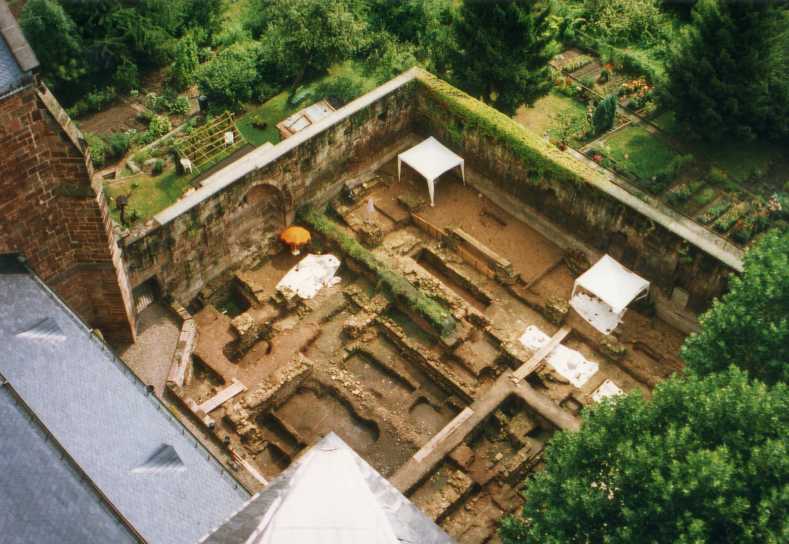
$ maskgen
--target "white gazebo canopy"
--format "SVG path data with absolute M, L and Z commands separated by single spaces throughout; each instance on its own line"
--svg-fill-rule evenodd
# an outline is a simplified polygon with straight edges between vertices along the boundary
M 433 137 L 430 137 L 408 150 L 398 155 L 398 178 L 400 180 L 401 166 L 404 161 L 426 179 L 430 197 L 431 206 L 434 206 L 435 180 L 442 174 L 456 167 L 460 167 L 462 179 L 465 184 L 464 159 L 443 145 Z
M 645 297 L 649 289 L 649 282 L 626 268 L 607 254 L 600 259 L 590 269 L 576 279 L 571 296 L 570 305 L 585 319 L 599 331 L 608 334 L 620 323 L 628 305 L 635 300 Z

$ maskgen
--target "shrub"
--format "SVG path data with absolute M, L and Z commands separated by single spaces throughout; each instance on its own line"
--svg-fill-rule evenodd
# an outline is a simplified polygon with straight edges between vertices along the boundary
M 609 71 L 605 68 L 603 68 L 600 72 L 599 76 L 597 81 L 600 83 L 605 83 L 609 81 L 610 75 Z
M 711 223 L 720 216 L 728 210 L 732 205 L 731 201 L 727 199 L 724 199 L 719 202 L 715 204 L 711 207 L 703 214 L 698 218 L 701 223 L 706 225 Z
M 90 150 L 91 160 L 95 168 L 100 168 L 123 157 L 129 149 L 132 139 L 132 134 L 128 132 L 120 133 L 113 133 L 103 136 L 85 131 L 84 135 Z
M 666 199 L 668 203 L 674 206 L 679 206 L 687 202 L 692 194 L 692 190 L 690 184 L 683 184 L 673 189 L 666 195 Z
M 592 116 L 592 124 L 596 135 L 598 135 L 609 130 L 613 127 L 616 113 L 616 95 L 609 95 L 599 102 Z
M 117 92 L 115 87 L 110 86 L 100 90 L 95 90 L 89 93 L 83 98 L 66 110 L 71 117 L 77 118 L 100 111 L 114 101 L 117 97 Z
M 586 75 L 580 78 L 580 83 L 585 87 L 591 90 L 594 86 L 596 81 L 593 75 Z
M 165 164 L 164 160 L 160 159 L 158 159 L 154 162 L 152 170 L 153 175 L 159 175 L 163 172 Z
M 317 90 L 317 94 L 327 98 L 335 107 L 344 105 L 362 94 L 363 90 L 363 84 L 359 79 L 351 76 L 342 76 L 335 78 L 330 78 L 320 85 Z
M 172 130 L 172 126 L 170 120 L 165 116 L 157 115 L 152 118 L 147 131 L 152 137 L 152 140 L 164 135 Z
M 256 94 L 256 90 L 260 77 L 257 67 L 261 49 L 259 43 L 252 41 L 245 41 L 236 43 L 222 50 L 212 59 L 198 69 L 197 74 L 198 85 L 202 93 L 206 95 L 212 104 L 237 108 L 244 102 L 250 101 Z
M 737 191 L 739 188 L 737 184 L 731 179 L 726 171 L 718 167 L 714 166 L 710 168 L 707 177 L 711 184 L 730 191 Z

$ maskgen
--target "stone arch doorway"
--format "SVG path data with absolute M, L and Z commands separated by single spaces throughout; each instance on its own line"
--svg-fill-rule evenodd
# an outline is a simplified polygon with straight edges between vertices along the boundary
M 273 185 L 263 183 L 252 186 L 236 203 L 225 226 L 225 237 L 227 250 L 234 262 L 242 266 L 252 266 L 260 261 L 271 251 L 279 248 L 278 238 L 280 233 L 287 223 L 287 214 L 290 207 L 285 193 Z
M 278 188 L 273 185 L 267 184 L 258 184 L 249 189 L 242 200 L 242 206 L 248 207 L 260 214 L 264 216 L 270 216 L 274 220 L 273 225 L 282 228 L 286 226 L 287 222 L 287 212 L 289 207 L 286 195 Z

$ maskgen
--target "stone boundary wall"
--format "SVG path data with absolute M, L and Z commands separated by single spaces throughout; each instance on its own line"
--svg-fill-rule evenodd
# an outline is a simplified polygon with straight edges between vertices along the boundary
M 644 276 L 669 295 L 675 286 L 690 293 L 690 307 L 697 312 L 704 309 L 724 290 L 728 274 L 741 268 L 741 254 L 718 245 L 718 241 L 700 237 L 670 211 L 652 207 L 614 185 L 595 172 L 552 146 L 505 115 L 485 105 L 424 71 L 419 71 L 415 122 L 420 132 L 433 135 L 465 158 L 467 169 L 467 181 L 474 185 L 482 183 L 482 177 L 493 181 L 495 188 L 542 215 L 598 251 L 610 253 L 624 264 Z
M 245 197 L 254 186 L 266 185 L 273 199 L 280 208 L 286 224 L 293 221 L 296 207 L 324 202 L 338 193 L 344 183 L 352 180 L 393 145 L 403 138 L 412 127 L 414 76 L 409 72 L 352 102 L 320 122 L 272 147 L 259 148 L 205 179 L 199 189 L 158 214 L 151 223 L 129 235 L 122 243 L 132 285 L 136 286 L 154 276 L 164 291 L 186 304 L 213 280 L 229 278 L 237 268 L 253 266 L 262 260 L 270 250 L 279 248 L 275 232 L 261 220 L 259 228 L 250 228 L 249 211 Z M 238 230 L 249 231 L 246 239 L 239 236 Z M 243 229 L 238 229 L 244 212 L 246 217 Z
M 270 148 L 260 148 L 208 177 L 197 191 L 180 200 L 122 241 L 132 286 L 155 276 L 163 290 L 186 304 L 212 281 L 226 280 L 238 268 L 254 266 L 279 245 L 272 225 L 249 223 L 250 209 L 245 197 L 254 186 L 265 185 L 285 218 L 284 223 L 292 223 L 296 207 L 324 202 L 378 161 L 406 135 L 414 131 L 435 136 L 466 158 L 468 181 L 489 194 L 491 189 L 524 210 L 534 210 L 593 250 L 607 252 L 654 283 L 668 298 L 676 286 L 689 293 L 689 306 L 695 313 L 704 309 L 725 289 L 728 273 L 741 270 L 743 252 L 667 208 L 650 205 L 604 178 L 601 174 L 560 151 L 504 115 L 416 67 L 345 106 L 322 121 Z M 237 231 L 249 232 L 246 238 Z

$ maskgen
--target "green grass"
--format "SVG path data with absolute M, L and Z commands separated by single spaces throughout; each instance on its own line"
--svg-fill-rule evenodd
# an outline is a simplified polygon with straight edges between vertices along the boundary
M 740 185 L 752 178 L 762 177 L 769 169 L 770 163 L 785 152 L 779 145 L 762 141 L 747 142 L 739 141 L 729 141 L 716 144 L 694 143 L 690 145 L 692 153 L 696 156 L 702 158 L 725 171 L 730 179 Z
M 678 127 L 674 112 L 672 111 L 666 111 L 652 120 L 652 123 L 664 131 L 670 134 L 673 134 L 677 132 Z
M 239 130 L 248 142 L 255 146 L 259 146 L 267 142 L 275 144 L 281 140 L 276 124 L 290 115 L 314 102 L 324 98 L 319 96 L 313 96 L 294 106 L 287 102 L 291 91 L 284 91 L 258 106 L 252 105 L 248 106 L 247 113 L 238 119 L 236 123 Z M 359 63 L 348 61 L 333 66 L 327 75 L 307 85 L 310 88 L 314 88 L 323 83 L 342 77 L 353 77 L 361 83 L 361 91 L 363 95 L 382 83 L 366 74 Z M 252 121 L 254 115 L 267 123 L 267 127 L 263 129 L 254 127 Z
M 573 99 L 554 92 L 536 101 L 533 107 L 520 108 L 514 117 L 516 121 L 531 131 L 541 135 L 547 132 L 550 137 L 559 140 L 557 115 L 565 112 L 571 115 L 580 132 L 585 127 L 586 111 L 583 105 L 574 99 Z
M 248 142 L 256 147 L 268 142 L 275 144 L 281 140 L 279 132 L 276 127 L 276 124 L 299 109 L 299 107 L 293 107 L 288 104 L 288 91 L 283 91 L 260 106 L 251 108 L 246 114 L 237 120 L 236 125 L 241 133 Z M 266 122 L 268 125 L 264 130 L 253 126 L 253 116 L 257 116 Z
M 667 166 L 677 153 L 667 144 L 641 127 L 634 126 L 625 128 L 613 134 L 604 141 L 602 146 L 608 156 L 624 168 L 641 179 L 650 179 Z
M 113 200 L 120 195 L 129 195 L 129 201 L 126 211 L 126 218 L 130 216 L 133 210 L 137 212 L 142 220 L 149 218 L 174 203 L 187 189 L 193 176 L 178 176 L 174 170 L 169 170 L 159 176 L 153 177 L 144 174 L 140 174 L 120 182 L 105 184 L 105 193 L 111 198 L 110 207 L 113 219 L 119 222 L 120 216 Z

